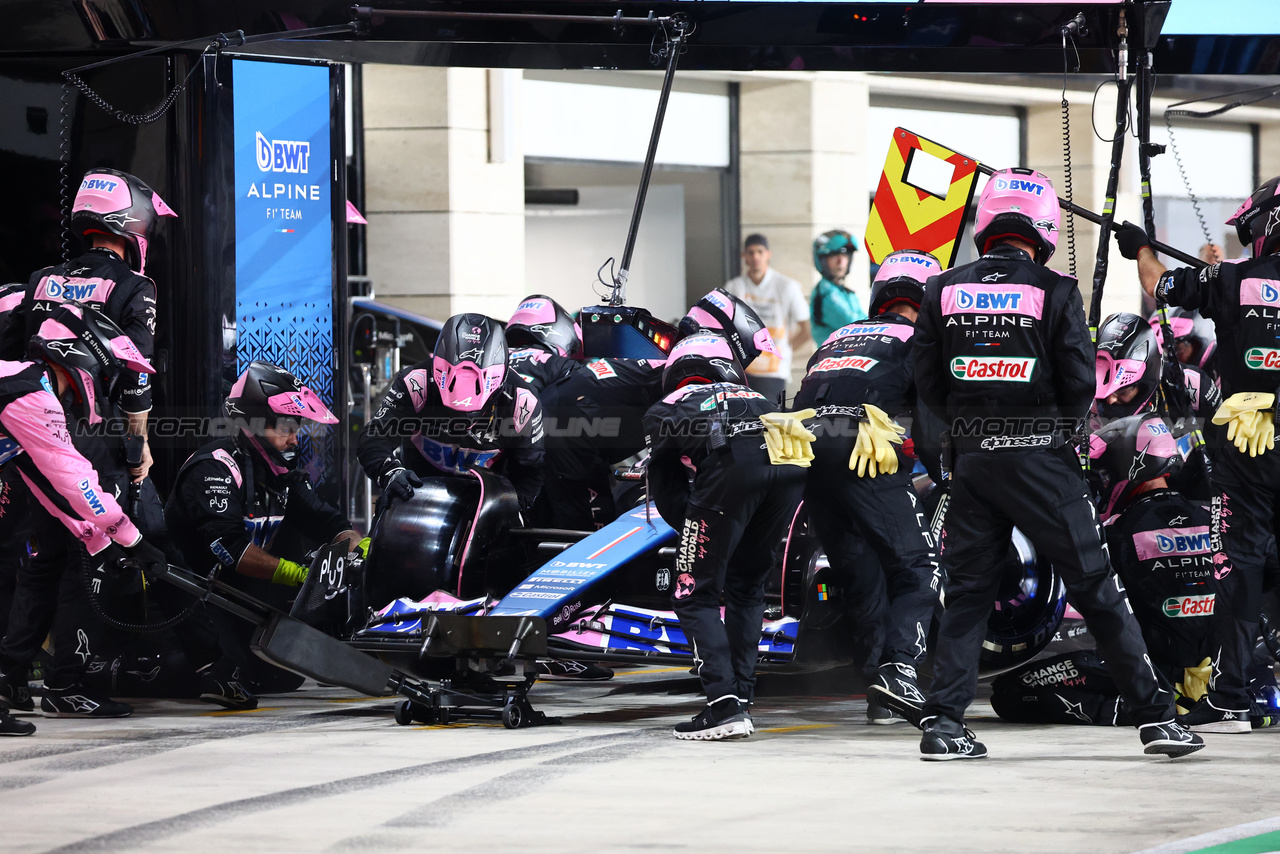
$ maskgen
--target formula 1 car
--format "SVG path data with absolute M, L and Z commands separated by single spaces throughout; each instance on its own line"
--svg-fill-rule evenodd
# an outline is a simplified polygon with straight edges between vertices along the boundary
M 616 664 L 693 664 L 692 649 L 670 604 L 678 537 L 650 504 L 641 503 L 595 533 L 520 527 L 515 495 L 504 479 L 487 472 L 472 472 L 473 478 L 428 478 L 411 499 L 385 508 L 374 528 L 361 597 L 371 608 L 366 621 L 347 636 L 349 643 L 421 678 L 457 683 L 460 677 L 498 679 L 524 706 L 534 660 L 546 657 Z M 856 628 L 844 616 L 842 581 L 828 563 L 800 505 L 789 528 L 780 565 L 767 583 L 767 608 L 759 645 L 761 671 L 801 672 L 852 664 Z M 1026 538 L 1017 532 L 1009 553 L 1007 572 L 983 648 L 983 669 L 989 676 L 1034 658 L 1052 638 L 1065 608 L 1064 588 L 1048 562 L 1038 559 Z M 402 720 L 446 718 L 462 709 L 443 696 L 430 709 L 410 700 L 398 714 Z

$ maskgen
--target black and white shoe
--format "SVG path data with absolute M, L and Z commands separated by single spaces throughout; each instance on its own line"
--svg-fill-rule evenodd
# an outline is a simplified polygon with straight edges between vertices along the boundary
M 88 691 L 79 684 L 63 688 L 52 688 L 46 685 L 41 701 L 40 708 L 42 715 L 49 717 L 116 718 L 126 717 L 132 714 L 133 708 L 128 704 L 115 701 Z
M 557 679 L 581 681 L 605 681 L 613 678 L 614 674 L 612 669 L 587 662 L 572 660 L 556 660 L 538 662 L 536 672 L 539 678 L 548 679 Z
M 258 708 L 258 700 L 246 686 L 240 677 L 239 668 L 222 662 L 206 666 L 199 672 L 200 684 L 200 700 L 221 706 L 226 709 L 236 711 L 248 711 Z
M 987 751 L 985 745 L 977 741 L 974 733 L 963 725 L 946 717 L 930 716 L 922 721 L 923 733 L 920 746 L 921 759 L 927 761 L 939 761 L 987 758 Z
M 0 709 L 22 712 L 34 712 L 34 704 L 27 679 L 26 673 L 12 675 L 0 674 Z
M 1209 698 L 1205 695 L 1187 714 L 1177 717 L 1177 723 L 1193 732 L 1224 733 L 1250 733 L 1252 728 L 1248 711 L 1233 711 L 1219 709 L 1210 703 Z
M 920 728 L 925 698 L 918 687 L 916 668 L 912 665 L 900 663 L 888 663 L 880 666 L 870 688 L 879 704 L 896 712 L 916 727 Z
M 873 695 L 867 697 L 868 704 L 866 714 L 868 724 L 875 725 L 890 725 L 908 722 L 906 718 L 895 711 L 880 704 Z
M 6 713 L 0 713 L 0 736 L 17 737 L 33 735 L 36 731 L 36 726 L 28 721 L 21 721 Z
M 1175 721 L 1164 722 L 1139 725 L 1139 732 L 1144 748 L 1144 753 L 1151 755 L 1164 755 L 1174 759 L 1202 749 L 1205 745 L 1200 737 Z M 1246 718 L 1245 725 L 1249 726 Z
M 672 733 L 678 740 L 724 740 L 745 738 L 749 736 L 754 727 L 736 696 L 728 695 L 710 703 L 690 721 L 676 725 Z

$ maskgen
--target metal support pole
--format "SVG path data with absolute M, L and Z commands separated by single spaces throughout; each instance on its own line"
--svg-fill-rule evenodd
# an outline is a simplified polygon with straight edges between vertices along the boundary
M 1152 239 L 1150 243 L 1152 249 L 1193 267 L 1201 268 L 1207 265 L 1197 257 L 1156 240 Z M 1089 222 L 1101 225 L 1105 218 L 1100 214 L 1059 197 L 1058 200 L 1060 207 Z M 989 176 L 995 173 L 996 169 L 986 164 L 978 163 L 978 171 Z
M 613 284 L 613 290 L 609 305 L 625 305 L 625 290 L 642 214 L 669 98 L 679 57 L 690 31 L 685 21 L 674 21 L 675 33 L 667 42 L 666 46 L 668 63 L 661 91 L 626 240 L 625 246 Z
M 1132 83 L 1128 71 L 1128 52 L 1127 29 L 1124 12 L 1120 12 L 1119 43 L 1116 78 L 1116 117 L 1110 164 L 1098 240 L 1088 320 L 1091 335 L 1095 337 L 1101 318 L 1102 299 L 1109 266 L 1109 255 L 1120 169 L 1122 164 L 1125 141 L 1129 125 L 1129 100 Z

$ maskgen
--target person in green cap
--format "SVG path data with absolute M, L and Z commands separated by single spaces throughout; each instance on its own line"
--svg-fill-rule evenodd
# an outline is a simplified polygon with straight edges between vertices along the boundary
M 810 300 L 811 327 L 815 345 L 821 346 L 833 332 L 850 323 L 865 319 L 867 315 L 860 298 L 852 289 L 845 286 L 844 282 L 851 268 L 853 256 L 859 247 L 855 238 L 847 231 L 838 229 L 825 232 L 817 237 L 813 244 L 813 257 L 815 266 L 822 277 L 811 293 Z

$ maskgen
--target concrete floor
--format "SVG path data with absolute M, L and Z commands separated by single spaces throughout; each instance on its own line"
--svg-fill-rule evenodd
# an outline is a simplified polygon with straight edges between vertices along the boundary
M 1277 815 L 1280 805 L 1272 794 L 1280 764 L 1280 729 L 1239 736 L 1211 736 L 1204 752 L 1175 762 L 1144 757 L 1134 730 L 1084 727 L 1037 727 L 1002 724 L 980 703 L 971 722 L 992 753 L 986 762 L 923 763 L 917 759 L 917 735 L 906 726 L 867 727 L 864 700 L 847 696 L 764 697 L 756 706 L 757 734 L 745 742 L 678 743 L 669 727 L 698 709 L 692 681 L 668 670 L 622 673 L 610 684 L 540 684 L 533 695 L 539 708 L 564 717 L 563 725 L 508 731 L 493 723 L 400 727 L 391 720 L 391 704 L 309 684 L 297 694 L 267 698 L 255 713 L 217 713 L 197 702 L 141 701 L 134 718 L 97 722 L 38 718 L 35 737 L 0 741 L 0 851 L 500 851 L 543 852 L 684 850 L 703 851 L 1009 851 L 1128 852 L 1172 842 L 1169 853 L 1204 847 L 1175 841 Z

